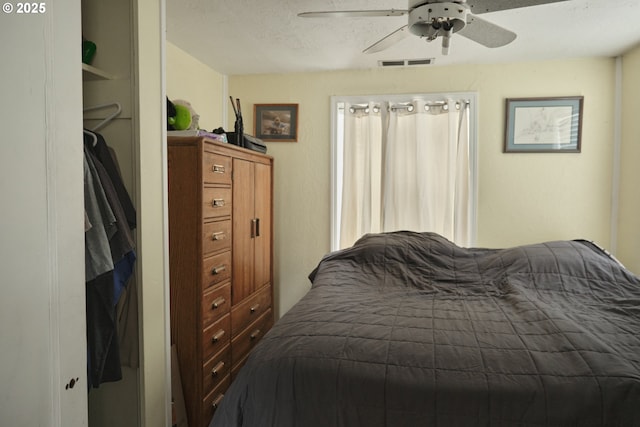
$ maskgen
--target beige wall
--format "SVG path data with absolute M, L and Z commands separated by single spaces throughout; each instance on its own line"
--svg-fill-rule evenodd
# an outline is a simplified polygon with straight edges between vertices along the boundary
M 636 273 L 640 273 L 640 194 L 638 187 L 640 180 L 640 169 L 637 164 L 640 159 L 640 122 L 637 115 L 640 110 L 640 45 L 623 56 L 622 119 L 622 135 L 619 216 L 618 243 L 617 256 L 626 266 Z
M 256 103 L 296 103 L 300 105 L 299 141 L 295 143 L 268 143 L 269 153 L 276 159 L 275 180 L 275 251 L 276 299 L 279 315 L 285 312 L 309 289 L 307 275 L 329 248 L 330 208 L 330 96 L 337 95 L 388 94 L 474 91 L 479 94 L 479 169 L 478 246 L 501 247 L 546 240 L 581 238 L 590 239 L 610 248 L 610 236 L 613 159 L 615 59 L 598 59 L 491 65 L 470 65 L 450 67 L 382 69 L 296 74 L 231 76 L 228 91 L 241 99 L 244 109 L 245 128 L 252 134 L 253 120 L 252 105 Z M 581 154 L 502 154 L 505 98 L 580 95 L 585 97 Z M 225 77 L 202 64 L 175 46 L 167 42 L 167 92 L 170 97 L 190 100 L 199 113 L 204 128 L 233 127 L 231 114 L 227 123 L 222 123 L 225 106 Z M 623 123 L 620 225 L 618 240 L 619 256 L 629 267 L 638 271 L 637 242 L 631 237 L 640 233 L 640 203 L 632 195 L 637 176 L 632 160 L 639 150 L 632 137 L 638 134 L 637 121 L 627 118 Z M 640 80 L 632 70 L 638 70 L 639 48 L 624 57 L 624 93 L 637 93 Z M 623 107 L 627 117 L 637 109 L 635 97 L 626 95 Z
M 181 99 L 188 101 L 200 116 L 199 124 L 201 128 L 210 131 L 223 125 L 222 120 L 225 103 L 224 95 L 225 80 L 223 75 L 213 70 L 168 41 L 166 47 L 166 92 L 170 100 Z
M 233 76 L 229 78 L 229 92 L 243 100 L 245 129 L 253 128 L 252 103 L 299 103 L 299 143 L 268 143 L 268 152 L 275 157 L 275 227 L 276 297 L 280 314 L 286 312 L 309 288 L 307 276 L 330 246 L 330 95 L 345 95 L 476 91 L 479 95 L 479 169 L 478 246 L 501 247 L 545 240 L 583 238 L 594 240 L 606 247 L 610 245 L 610 223 L 612 179 L 615 59 L 586 59 L 581 60 L 491 65 L 469 65 L 449 67 L 384 69 L 296 74 Z M 505 97 L 567 96 L 580 95 L 585 96 L 582 150 L 581 154 L 502 154 Z

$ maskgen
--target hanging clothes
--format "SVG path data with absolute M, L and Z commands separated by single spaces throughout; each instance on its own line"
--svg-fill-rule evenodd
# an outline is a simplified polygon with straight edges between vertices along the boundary
M 85 138 L 84 156 L 85 162 L 85 193 L 90 197 L 85 197 L 85 210 L 90 227 L 86 234 L 86 255 L 91 268 L 86 278 L 87 337 L 88 347 L 88 381 L 91 387 L 97 387 L 102 383 L 122 379 L 119 343 L 117 305 L 121 298 L 133 273 L 136 257 L 134 240 L 130 228 L 135 226 L 135 210 L 121 179 L 117 165 L 114 161 L 102 136 L 96 133 L 95 145 L 93 138 Z M 100 145 L 102 161 L 94 150 Z M 105 260 L 107 249 L 109 260 Z
M 97 140 L 95 144 L 87 144 L 90 150 L 102 164 L 110 179 L 116 192 L 119 202 L 124 212 L 128 224 L 131 230 L 136 229 L 136 211 L 132 201 L 126 189 L 122 180 L 119 168 L 112 150 L 107 144 L 103 136 L 96 133 Z
M 116 219 L 105 195 L 96 172 L 85 153 L 84 162 L 84 192 L 86 221 L 85 222 L 85 281 L 90 281 L 102 274 L 113 270 L 113 260 L 111 256 L 109 241 L 116 231 Z

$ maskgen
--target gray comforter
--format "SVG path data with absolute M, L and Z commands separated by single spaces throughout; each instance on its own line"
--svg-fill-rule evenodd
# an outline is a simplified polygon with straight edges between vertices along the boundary
M 587 241 L 558 241 L 499 250 L 460 248 L 436 234 L 400 232 L 365 236 L 351 248 L 327 255 L 310 275 L 313 285 L 307 295 L 279 320 L 258 345 L 225 396 L 211 424 L 216 427 L 255 426 L 288 427 L 397 426 L 640 426 L 640 280 L 600 249 Z

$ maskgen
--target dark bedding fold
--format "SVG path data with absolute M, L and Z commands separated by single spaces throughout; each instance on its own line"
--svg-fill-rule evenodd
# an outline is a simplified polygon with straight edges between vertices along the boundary
M 512 426 L 640 426 L 640 280 L 598 247 L 586 241 L 558 241 L 505 249 L 464 249 L 433 233 L 401 232 L 367 235 L 349 249 L 327 255 L 310 275 L 312 289 L 262 339 L 229 389 L 211 424 L 216 427 L 233 426 Z

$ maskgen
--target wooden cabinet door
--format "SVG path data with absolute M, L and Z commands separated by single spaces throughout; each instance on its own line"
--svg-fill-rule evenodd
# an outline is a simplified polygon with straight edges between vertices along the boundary
M 255 290 L 268 283 L 271 279 L 271 246 L 272 232 L 271 228 L 272 220 L 272 210 L 271 206 L 272 200 L 271 166 L 263 164 L 255 163 L 255 215 L 257 222 L 257 230 L 254 245 L 254 278 Z
M 271 280 L 271 268 L 272 210 L 271 205 L 272 181 L 271 166 L 239 159 L 234 159 L 233 168 L 234 172 L 233 183 L 233 269 L 232 277 L 233 283 L 233 293 L 232 297 L 234 305 L 238 303 Z
M 232 273 L 233 288 L 232 295 L 233 305 L 237 304 L 253 292 L 254 287 L 253 282 L 254 246 L 253 230 L 255 226 L 254 221 L 254 162 L 238 159 L 233 159 L 233 231 L 233 250 Z

